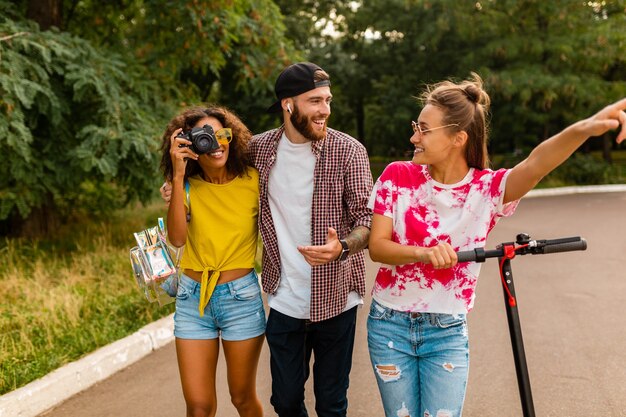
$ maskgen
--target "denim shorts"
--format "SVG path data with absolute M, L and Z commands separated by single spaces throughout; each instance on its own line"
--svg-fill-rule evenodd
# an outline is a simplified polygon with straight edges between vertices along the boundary
M 221 336 L 223 340 L 236 341 L 250 339 L 261 335 L 265 333 L 266 319 L 258 277 L 254 270 L 248 274 L 235 280 L 217 285 L 204 312 L 204 316 L 200 317 L 198 309 L 200 294 L 200 283 L 183 274 L 180 278 L 176 300 L 176 310 L 174 316 L 174 334 L 177 338 L 198 340 L 215 339 Z

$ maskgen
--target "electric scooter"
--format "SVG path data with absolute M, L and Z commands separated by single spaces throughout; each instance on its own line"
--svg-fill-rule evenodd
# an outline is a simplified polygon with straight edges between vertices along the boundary
M 546 240 L 532 240 L 528 234 L 522 233 L 517 235 L 516 242 L 508 242 L 497 245 L 495 250 L 487 250 L 480 248 L 468 251 L 457 251 L 458 262 L 484 262 L 488 258 L 499 258 L 500 272 L 503 288 L 504 298 L 513 353 L 514 357 L 522 409 L 524 417 L 534 417 L 535 413 L 521 330 L 510 261 L 517 255 L 525 255 L 529 254 L 536 255 L 581 250 L 586 250 L 587 246 L 586 240 L 580 237 L 571 237 Z

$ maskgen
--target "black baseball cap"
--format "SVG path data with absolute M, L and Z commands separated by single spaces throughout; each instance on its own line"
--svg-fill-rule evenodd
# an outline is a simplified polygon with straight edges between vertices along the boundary
M 275 84 L 275 93 L 278 100 L 266 110 L 269 114 L 281 111 L 281 99 L 294 97 L 316 88 L 331 85 L 329 80 L 314 82 L 314 72 L 323 69 L 317 65 L 309 62 L 301 62 L 293 64 L 286 68 L 282 72 L 278 77 Z

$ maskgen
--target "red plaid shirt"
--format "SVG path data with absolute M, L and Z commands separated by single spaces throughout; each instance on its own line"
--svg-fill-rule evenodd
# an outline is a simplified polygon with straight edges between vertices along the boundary
M 358 226 L 370 227 L 372 213 L 367 204 L 373 185 L 367 152 L 363 145 L 349 135 L 329 128 L 325 139 L 312 143 L 312 151 L 316 158 L 312 207 L 311 232 L 311 245 L 325 245 L 329 226 L 335 228 L 340 238 L 347 236 L 351 230 Z M 252 162 L 259 172 L 260 208 L 258 222 L 264 246 L 262 282 L 263 290 L 271 295 L 277 290 L 280 279 L 281 261 L 276 233 L 268 199 L 268 183 L 270 171 L 276 159 L 278 143 L 284 132 L 284 126 L 255 136 L 250 143 L 249 151 Z M 321 321 L 334 317 L 343 312 L 346 305 L 348 292 L 355 291 L 363 297 L 365 290 L 365 264 L 364 255 L 361 251 L 350 255 L 346 261 L 333 261 L 324 265 L 312 267 L 310 317 L 311 321 Z

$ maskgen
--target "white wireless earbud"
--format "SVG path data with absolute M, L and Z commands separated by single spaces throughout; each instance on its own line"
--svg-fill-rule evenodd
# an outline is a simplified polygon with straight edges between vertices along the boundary
M 287 106 L 287 110 L 291 115 L 292 111 L 292 110 L 290 105 L 288 102 Z

